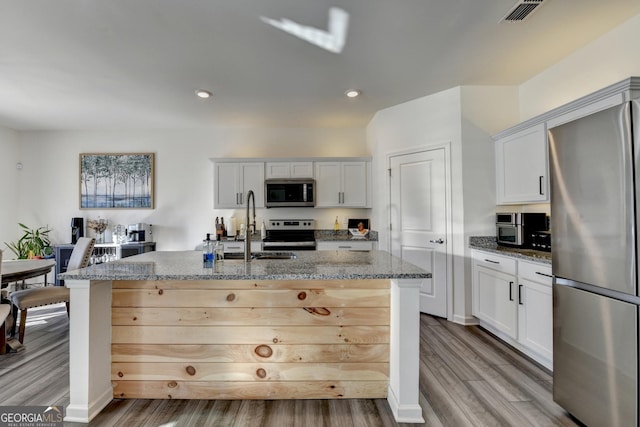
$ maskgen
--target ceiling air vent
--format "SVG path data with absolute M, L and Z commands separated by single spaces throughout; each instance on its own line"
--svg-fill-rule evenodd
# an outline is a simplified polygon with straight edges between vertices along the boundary
M 541 5 L 544 0 L 521 0 L 510 9 L 501 21 L 512 22 L 518 22 L 522 21 L 530 15 L 537 7 Z

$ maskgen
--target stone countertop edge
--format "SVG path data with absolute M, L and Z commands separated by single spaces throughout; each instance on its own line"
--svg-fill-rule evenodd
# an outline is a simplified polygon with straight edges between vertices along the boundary
M 336 231 L 322 229 L 324 230 L 315 230 L 314 235 L 316 241 L 378 241 L 378 231 L 370 230 L 366 237 L 353 237 L 348 230 L 340 230 Z M 237 239 L 230 237 L 222 239 L 223 243 L 230 242 L 243 242 L 244 238 L 235 240 Z M 258 242 L 262 241 L 260 233 L 256 233 L 251 236 L 251 242 Z
M 296 259 L 256 260 L 246 263 L 242 260 L 226 260 L 209 268 L 203 267 L 201 251 L 157 251 L 138 255 L 111 262 L 90 266 L 86 268 L 57 275 L 62 280 L 293 280 L 347 280 L 370 279 L 422 279 L 431 277 L 431 273 L 384 251 L 304 251 L 296 252 Z
M 474 249 L 481 250 L 501 255 L 540 263 L 551 264 L 552 260 L 551 252 L 540 251 L 531 249 L 521 249 L 501 246 L 496 243 L 496 236 L 471 236 L 469 239 L 469 248 Z

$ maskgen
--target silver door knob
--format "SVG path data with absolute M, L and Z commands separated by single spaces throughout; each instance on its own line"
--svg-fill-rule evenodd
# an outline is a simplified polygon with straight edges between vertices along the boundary
M 444 242 L 444 241 L 441 237 L 440 239 L 434 240 L 430 240 L 431 243 L 443 244 Z

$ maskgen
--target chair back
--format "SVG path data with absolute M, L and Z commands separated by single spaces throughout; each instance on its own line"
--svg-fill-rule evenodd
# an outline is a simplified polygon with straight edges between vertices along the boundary
M 88 266 L 93 249 L 95 245 L 95 238 L 81 237 L 77 241 L 68 262 L 67 271 L 71 271 L 80 269 Z

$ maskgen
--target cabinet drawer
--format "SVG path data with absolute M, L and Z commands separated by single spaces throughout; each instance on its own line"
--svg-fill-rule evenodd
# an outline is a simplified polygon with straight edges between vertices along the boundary
M 516 274 L 516 259 L 506 257 L 487 252 L 477 251 L 472 251 L 472 256 L 475 264 L 498 271 L 514 275 Z
M 224 242 L 224 251 L 230 253 L 239 253 L 244 252 L 244 242 Z M 252 243 L 252 250 L 253 248 L 254 247 Z
M 520 260 L 518 263 L 518 276 L 525 279 L 550 286 L 552 285 L 552 270 L 551 265 L 539 263 L 529 262 Z
M 373 241 L 336 241 L 328 242 L 318 241 L 317 244 L 317 250 L 346 250 L 367 251 L 371 251 L 373 248 Z

